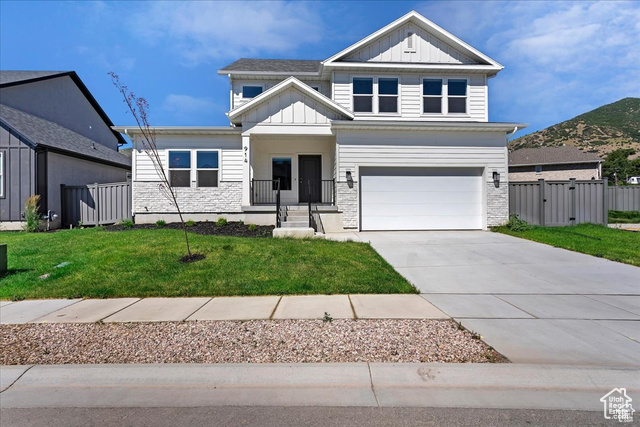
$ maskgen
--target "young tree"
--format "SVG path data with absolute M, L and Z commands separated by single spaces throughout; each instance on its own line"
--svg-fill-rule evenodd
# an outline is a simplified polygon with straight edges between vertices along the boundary
M 159 192 L 171 202 L 176 209 L 180 219 L 187 249 L 187 255 L 183 260 L 188 261 L 202 258 L 200 254 L 192 254 L 190 247 L 187 229 L 177 198 L 176 191 L 171 185 L 167 174 L 162 162 L 162 157 L 159 152 L 157 147 L 155 130 L 149 125 L 149 105 L 145 98 L 135 96 L 133 92 L 120 82 L 119 76 L 112 72 L 108 72 L 114 85 L 122 95 L 124 101 L 137 124 L 141 134 L 140 141 L 144 152 L 150 158 L 161 181 L 158 185 Z

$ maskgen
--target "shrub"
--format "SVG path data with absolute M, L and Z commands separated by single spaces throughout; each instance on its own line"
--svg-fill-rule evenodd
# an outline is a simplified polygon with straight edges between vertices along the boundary
M 507 228 L 513 231 L 519 232 L 528 230 L 533 227 L 523 219 L 519 218 L 517 214 L 511 214 L 508 221 L 506 225 Z
M 257 229 L 257 225 L 255 224 L 249 224 L 248 226 L 248 230 L 253 231 Z
M 157 222 L 155 223 L 157 227 L 164 227 L 166 225 L 166 221 L 164 220 L 157 220 L 159 221 L 155 221 Z
M 192 227 L 196 225 L 196 222 L 193 220 L 187 220 L 185 224 L 188 227 Z
M 216 222 L 216 225 L 219 226 L 223 226 L 227 225 L 228 222 L 226 218 L 224 217 L 219 217 Z
M 26 198 L 24 209 L 25 209 L 24 214 L 26 223 L 23 229 L 27 232 L 35 232 L 39 230 L 40 222 L 41 220 L 39 210 L 40 195 L 34 195 Z
M 130 219 L 126 219 L 121 221 L 120 221 L 119 225 L 120 225 L 126 228 L 132 228 L 134 225 L 133 221 Z

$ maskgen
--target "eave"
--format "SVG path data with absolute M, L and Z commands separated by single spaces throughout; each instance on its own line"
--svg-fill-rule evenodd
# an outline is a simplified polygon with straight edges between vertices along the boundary
M 353 129 L 364 130 L 388 130 L 441 131 L 471 131 L 476 132 L 480 131 L 493 132 L 513 132 L 515 128 L 520 129 L 526 128 L 529 124 L 519 123 L 491 122 L 454 122 L 432 121 L 415 121 L 409 122 L 387 121 L 373 121 L 356 120 L 352 121 L 332 121 L 332 129 L 337 130 L 349 130 Z
M 241 128 L 231 127 L 149 127 L 150 130 L 157 135 L 240 135 L 242 131 Z M 115 126 L 111 128 L 117 132 L 130 136 L 142 135 L 142 130 L 137 126 Z

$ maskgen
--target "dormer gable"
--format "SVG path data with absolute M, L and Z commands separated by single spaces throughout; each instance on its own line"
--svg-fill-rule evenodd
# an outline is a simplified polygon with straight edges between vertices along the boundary
M 503 68 L 501 64 L 487 56 L 416 12 L 412 11 L 402 17 L 329 58 L 323 62 L 323 67 L 366 66 L 382 66 L 386 65 L 394 67 L 402 66 L 426 68 L 443 67 L 464 67 L 465 69 L 476 68 L 496 73 Z

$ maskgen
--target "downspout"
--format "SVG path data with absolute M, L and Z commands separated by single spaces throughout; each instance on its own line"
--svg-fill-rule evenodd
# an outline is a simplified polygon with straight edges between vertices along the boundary
M 512 138 L 519 129 L 517 126 L 515 126 L 513 131 L 509 134 L 508 135 L 506 139 L 507 139 L 507 142 L 509 142 L 509 139 Z

